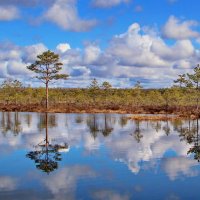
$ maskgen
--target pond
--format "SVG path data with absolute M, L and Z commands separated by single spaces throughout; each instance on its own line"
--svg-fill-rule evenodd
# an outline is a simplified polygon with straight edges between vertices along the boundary
M 199 164 L 200 156 L 199 127 L 198 120 L 172 121 L 135 121 L 127 119 L 128 115 L 112 114 L 65 114 L 25 113 L 10 113 L 2 112 L 0 115 L 0 199 L 40 199 L 57 200 L 70 199 L 120 200 L 139 199 L 168 199 L 172 200 L 185 199 L 199 199 L 200 166 Z

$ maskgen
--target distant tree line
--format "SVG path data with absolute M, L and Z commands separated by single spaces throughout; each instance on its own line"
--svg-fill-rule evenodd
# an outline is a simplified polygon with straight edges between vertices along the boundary
M 133 112 L 140 113 L 146 112 L 151 113 L 166 113 L 181 112 L 193 114 L 197 113 L 198 97 L 197 91 L 195 88 L 179 87 L 175 86 L 171 88 L 161 89 L 143 89 L 140 83 L 136 83 L 135 87 L 128 89 L 121 89 L 113 88 L 109 82 L 100 85 L 95 78 L 91 83 L 88 88 L 49 88 L 48 101 L 50 111 L 67 112 L 91 111 L 95 110 L 108 110 L 121 111 L 133 113 Z M 1 84 L 0 91 L 0 109 L 7 111 L 44 111 L 46 104 L 46 88 L 41 87 L 37 88 L 25 87 L 19 81 L 10 79 L 5 81 Z

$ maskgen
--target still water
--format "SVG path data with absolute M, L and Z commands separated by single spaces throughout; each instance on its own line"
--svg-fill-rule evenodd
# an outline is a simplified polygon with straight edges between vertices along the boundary
M 0 199 L 28 199 L 32 200 L 41 199 L 55 200 L 70 199 L 120 200 L 139 199 L 162 199 L 167 200 L 190 199 L 200 199 L 199 185 L 200 183 L 200 163 L 198 162 L 200 158 L 200 138 L 198 132 L 199 126 L 197 120 L 158 122 L 134 121 L 126 119 L 128 115 L 108 114 L 52 114 L 30 113 L 0 113 Z

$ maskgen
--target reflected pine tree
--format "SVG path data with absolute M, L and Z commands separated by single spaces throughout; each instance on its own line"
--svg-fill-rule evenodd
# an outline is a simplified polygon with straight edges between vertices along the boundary
M 57 122 L 56 115 L 54 114 L 48 114 L 48 120 L 47 124 L 48 122 L 48 127 L 52 128 L 57 126 Z M 43 129 L 46 129 L 46 115 L 40 114 L 39 119 L 38 128 L 41 132 Z
M 13 132 L 16 136 L 17 135 L 22 131 L 21 124 L 21 123 L 18 112 L 15 112 L 14 115 L 14 121 Z
M 104 127 L 101 131 L 102 133 L 105 137 L 111 134 L 113 130 L 113 128 L 111 126 L 111 119 L 110 115 L 105 114 L 104 117 Z
M 97 115 L 93 114 L 92 115 L 91 114 L 87 120 L 87 125 L 89 128 L 89 130 L 94 139 L 97 137 L 98 132 L 100 132 L 99 124 L 97 123 L 96 116 Z
M 48 174 L 58 168 L 58 162 L 62 160 L 61 153 L 59 152 L 69 149 L 68 143 L 67 145 L 66 143 L 63 145 L 56 144 L 52 144 L 49 142 L 48 131 L 48 122 L 52 120 L 48 120 L 48 113 L 46 113 L 45 116 L 45 125 L 46 133 L 44 141 L 35 146 L 35 151 L 30 151 L 30 152 L 26 154 L 26 156 L 35 162 L 36 168 Z
M 156 130 L 157 133 L 160 129 L 161 131 L 162 125 L 161 127 L 161 122 L 159 121 L 155 121 L 157 122 L 152 122 L 151 124 L 152 128 Z
M 25 117 L 26 125 L 27 123 L 28 127 L 30 127 L 32 119 L 32 115 L 28 114 L 26 114 Z
M 188 142 L 186 143 L 193 144 L 191 148 L 188 150 L 187 154 L 191 154 L 194 155 L 194 159 L 200 162 L 200 144 L 199 127 L 199 120 L 193 120 L 191 124 L 191 120 L 189 118 L 188 125 L 183 127 L 182 123 L 178 128 L 177 126 L 177 130 L 180 134 L 179 135 L 181 139 L 179 140 L 183 141 L 184 140 Z
M 83 117 L 80 115 L 78 115 L 75 120 L 77 124 L 79 124 L 83 122 Z
M 169 135 L 171 131 L 169 125 L 169 121 L 167 119 L 165 126 L 164 124 L 163 129 L 166 135 L 168 136 Z
M 198 161 L 199 163 L 200 161 L 200 143 L 199 128 L 199 122 L 197 118 L 196 123 L 196 133 L 193 135 L 192 140 L 194 144 L 189 150 L 188 153 L 189 155 L 190 153 L 194 154 L 194 159 Z
M 15 136 L 19 134 L 22 130 L 20 118 L 18 112 L 16 112 L 15 111 L 14 116 L 12 119 L 12 114 L 14 113 L 6 112 L 2 112 L 1 122 L 1 126 L 2 132 L 4 135 L 8 132 L 11 131 Z
M 180 128 L 180 126 L 181 128 L 183 124 L 182 120 L 176 119 L 178 120 L 173 120 L 171 121 L 173 128 L 173 130 L 179 132 Z
M 122 114 L 119 120 L 119 123 L 122 128 L 125 126 L 126 126 L 127 123 L 129 119 L 127 119 L 129 118 L 123 115 Z
M 179 128 L 177 128 L 178 133 L 179 131 L 179 136 L 181 139 L 179 140 L 184 141 L 182 140 L 188 141 L 186 142 L 190 144 L 194 141 L 194 137 L 197 131 L 197 127 L 195 123 L 194 124 L 194 120 L 192 124 L 191 125 L 191 121 L 189 118 L 188 125 L 187 127 L 183 127 L 182 124 L 181 124 Z
M 135 120 L 135 123 L 136 127 L 133 134 L 134 138 L 137 142 L 137 143 L 141 143 L 140 142 L 143 137 L 143 136 L 141 132 L 140 125 L 140 121 L 139 120 Z

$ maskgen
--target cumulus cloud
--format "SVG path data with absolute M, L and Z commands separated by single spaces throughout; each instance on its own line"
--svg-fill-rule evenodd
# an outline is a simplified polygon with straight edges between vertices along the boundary
M 78 116 L 82 119 L 82 123 L 78 124 L 76 122 L 77 115 L 60 115 L 55 114 L 57 123 L 56 127 L 49 127 L 48 132 L 50 141 L 55 141 L 59 144 L 63 142 L 69 144 L 71 149 L 81 146 L 81 150 L 91 153 L 92 152 L 98 152 L 103 144 L 108 151 L 110 158 L 116 161 L 126 164 L 128 169 L 135 174 L 139 173 L 141 169 L 146 170 L 153 169 L 156 164 L 161 163 L 161 167 L 171 180 L 198 175 L 196 167 L 199 164 L 186 155 L 192 144 L 187 144 L 186 141 L 180 141 L 179 133 L 174 128 L 173 123 L 168 124 L 172 134 L 166 136 L 164 129 L 166 122 L 160 122 L 159 125 L 160 129 L 156 131 L 157 122 L 152 122 L 147 125 L 146 122 L 140 122 L 140 131 L 143 136 L 139 144 L 134 137 L 134 131 L 136 128 L 136 123 L 132 121 L 128 121 L 123 127 L 120 123 L 121 115 L 114 115 L 111 117 L 107 114 L 107 123 L 113 130 L 114 134 L 110 134 L 109 137 L 104 138 L 102 131 L 105 127 L 105 115 L 103 114 L 95 116 L 95 123 L 99 130 L 95 139 L 91 134 L 89 126 L 89 120 L 93 120 L 94 116 L 89 114 L 85 114 Z M 19 113 L 18 119 L 19 119 L 21 126 L 21 134 L 17 137 L 11 134 L 0 135 L 1 156 L 5 150 L 11 151 L 18 149 L 28 149 L 32 150 L 32 147 L 44 140 L 45 134 L 45 130 L 43 130 L 42 134 L 37 135 L 40 121 L 42 114 L 35 113 L 29 114 L 31 121 L 28 125 L 26 113 Z M 95 175 L 93 170 L 86 166 L 75 165 L 63 168 L 51 174 L 42 181 L 49 190 L 55 195 L 62 193 L 70 193 L 70 188 L 75 188 L 77 180 L 83 176 L 94 177 Z M 15 121 L 15 113 L 6 113 L 0 117 L 0 120 L 8 118 L 14 127 Z M 3 181 L 0 176 L 0 182 L 5 184 L 0 184 L 0 188 L 12 188 L 9 183 L 14 183 L 9 181 Z M 174 152 L 177 157 L 164 157 L 169 150 Z M 105 193 L 101 195 L 115 196 L 115 192 Z M 9 132 L 12 133 L 12 126 Z M 73 126 L 75 122 L 77 126 Z M 4 127 L 6 125 L 6 119 Z
M 7 72 L 10 76 L 14 76 L 23 75 L 23 76 L 29 73 L 29 71 L 25 69 L 25 65 L 23 63 L 16 61 L 10 61 L 7 66 Z
M 17 185 L 17 180 L 11 177 L 5 176 L 1 176 L 0 179 L 0 190 L 3 191 L 12 191 L 12 190 L 16 189 Z
M 44 44 L 40 43 L 32 45 L 28 46 L 25 46 L 23 49 L 23 54 L 22 58 L 24 63 L 31 63 L 35 61 L 37 57 L 37 55 L 41 54 L 42 53 L 47 50 L 47 48 Z
M 151 50 L 152 43 L 156 40 L 149 35 L 144 35 L 140 34 L 140 25 L 136 23 L 134 23 L 129 27 L 127 32 L 123 34 L 115 36 L 111 42 L 110 46 L 108 49 L 108 53 L 115 57 L 119 61 L 119 65 L 130 66 L 149 67 L 147 66 L 154 67 L 163 67 L 167 66 L 167 62 L 161 59 L 158 55 L 154 54 Z
M 0 21 L 10 21 L 16 19 L 18 19 L 20 17 L 20 13 L 19 11 L 16 7 L 12 6 L 0 6 Z
M 170 61 L 175 61 L 181 59 L 187 59 L 194 55 L 195 54 L 195 50 L 190 40 L 182 40 L 178 41 L 172 46 L 167 46 L 164 42 L 163 40 L 156 40 L 158 41 L 154 41 L 154 42 L 152 45 L 152 51 L 157 55 L 163 59 Z
M 21 47 L 17 46 L 13 44 L 0 44 L 1 49 L 0 52 L 0 61 L 3 65 L 0 69 L 4 77 L 23 78 L 24 81 L 29 78 L 32 73 L 26 68 L 26 66 L 33 62 L 34 62 L 37 57 L 37 55 L 48 49 L 42 44 L 37 44 L 29 46 Z
M 84 58 L 84 63 L 88 64 L 92 64 L 93 62 L 97 61 L 101 53 L 101 51 L 99 47 L 95 45 L 91 44 L 90 44 L 86 46 L 84 50 L 84 56 L 83 60 Z
M 81 177 L 83 177 L 87 176 L 87 178 L 91 178 L 95 176 L 95 173 L 90 167 L 86 166 L 79 165 L 75 165 L 70 167 L 65 167 L 54 174 L 52 174 L 44 179 L 42 179 L 42 181 L 48 189 L 53 195 L 57 199 L 63 199 L 67 196 L 69 199 L 76 199 L 74 198 L 73 198 L 75 189 L 76 189 L 77 181 L 81 179 Z
M 57 44 L 56 50 L 60 52 L 60 53 L 64 53 L 72 48 L 70 46 L 68 43 L 62 43 L 58 45 Z
M 200 35 L 198 32 L 193 30 L 194 27 L 198 26 L 198 22 L 193 20 L 189 20 L 183 21 L 180 20 L 174 16 L 170 16 L 167 22 L 164 26 L 162 30 L 162 33 L 164 37 L 174 39 L 183 39 L 194 38 L 198 38 Z
M 194 160 L 186 157 L 175 157 L 173 158 L 166 158 L 162 164 L 163 169 L 165 170 L 171 180 L 175 180 L 178 177 L 182 175 L 189 177 L 197 176 L 198 175 L 198 171 L 194 169 L 193 168 L 199 164 Z
M 93 0 L 92 3 L 92 4 L 94 7 L 103 8 L 107 8 L 111 7 L 116 6 L 122 3 L 127 3 L 131 1 L 129 0 L 108 0 L 110 1 L 106 0 Z
M 85 20 L 80 18 L 76 7 L 76 0 L 56 0 L 54 4 L 50 7 L 44 15 L 43 18 L 54 23 L 63 29 L 78 32 L 87 31 L 94 27 L 97 23 L 97 21 L 95 20 Z
M 95 43 L 87 43 L 83 49 L 73 48 L 67 43 L 60 43 L 52 50 L 59 54 L 61 62 L 64 64 L 62 72 L 72 75 L 68 81 L 70 87 L 84 86 L 88 86 L 91 79 L 95 77 L 100 80 L 106 79 L 111 81 L 114 87 L 131 87 L 134 80 L 142 80 L 148 83 L 147 87 L 164 87 L 169 86 L 177 76 L 179 74 L 192 72 L 192 66 L 196 66 L 200 58 L 200 52 L 190 39 L 175 40 L 173 44 L 169 44 L 154 30 L 150 31 L 141 27 L 138 23 L 133 23 L 128 28 L 126 32 L 113 36 L 107 47 L 103 49 Z M 0 48 L 1 77 L 17 75 L 23 77 L 23 69 L 25 79 L 28 77 L 26 67 L 29 64 L 35 61 L 37 55 L 48 49 L 44 44 L 40 43 L 23 47 L 11 44 L 0 43 Z M 75 1 L 72 0 L 69 2 L 73 3 Z M 80 84 L 76 82 L 80 80 Z

